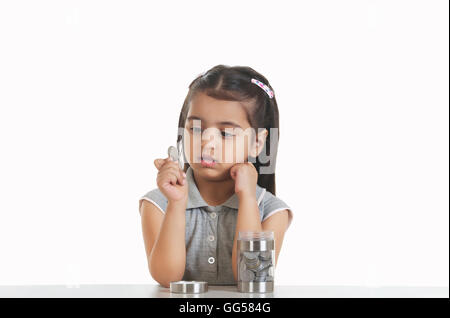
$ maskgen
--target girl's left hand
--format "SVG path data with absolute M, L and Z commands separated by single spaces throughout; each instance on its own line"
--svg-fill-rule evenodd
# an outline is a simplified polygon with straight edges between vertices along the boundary
M 233 165 L 230 170 L 230 174 L 232 178 L 235 182 L 235 192 L 239 198 L 245 196 L 256 197 L 256 186 L 258 178 L 258 174 L 256 169 L 253 164 L 249 162 L 240 163 Z

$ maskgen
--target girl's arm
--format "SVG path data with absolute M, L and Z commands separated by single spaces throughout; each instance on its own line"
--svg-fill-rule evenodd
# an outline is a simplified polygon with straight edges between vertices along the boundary
M 157 183 L 160 190 L 168 200 L 168 202 L 165 213 L 161 213 L 156 206 L 149 202 L 143 201 L 141 214 L 142 222 L 142 227 L 147 256 L 149 270 L 153 278 L 164 287 L 169 287 L 171 281 L 176 281 L 181 280 L 184 274 L 186 261 L 185 236 L 185 215 L 188 198 L 188 187 L 185 173 L 179 168 L 178 163 L 168 159 L 156 159 L 154 163 L 158 170 Z
M 142 227 L 148 262 L 149 271 L 153 278 L 164 287 L 169 287 L 171 281 L 176 281 L 181 280 L 184 274 L 186 258 L 185 241 L 185 216 L 186 202 L 168 203 L 165 214 L 163 214 L 151 202 L 143 201 L 141 210 Z
M 260 214 L 256 197 L 255 187 L 257 180 L 257 171 L 251 163 L 243 163 L 234 165 L 230 172 L 231 176 L 235 181 L 235 191 L 239 199 L 238 214 L 232 252 L 232 263 L 234 278 L 237 282 L 237 273 L 238 269 L 237 262 L 237 241 L 239 231 L 273 231 L 275 242 L 275 267 L 281 247 L 284 235 L 288 225 L 288 210 L 283 210 L 278 212 L 271 216 L 261 223 L 260 218 Z

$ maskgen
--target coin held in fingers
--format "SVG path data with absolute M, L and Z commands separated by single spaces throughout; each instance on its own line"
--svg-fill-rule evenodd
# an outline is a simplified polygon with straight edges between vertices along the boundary
M 170 146 L 168 149 L 168 155 L 172 160 L 176 162 L 177 160 L 178 162 L 178 153 L 177 149 L 173 146 Z
M 179 167 L 183 170 L 183 165 L 180 159 L 181 159 L 177 148 L 173 146 L 170 146 L 168 149 L 168 155 L 174 162 L 178 162 Z

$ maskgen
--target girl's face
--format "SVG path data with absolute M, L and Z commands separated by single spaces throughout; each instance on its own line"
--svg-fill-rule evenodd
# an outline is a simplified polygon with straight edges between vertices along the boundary
M 262 131 L 258 137 L 258 142 L 256 142 L 256 131 L 253 130 L 248 121 L 246 112 L 243 105 L 239 102 L 218 100 L 201 93 L 197 93 L 191 101 L 190 108 L 187 115 L 184 132 L 184 143 L 185 155 L 191 167 L 199 175 L 210 180 L 222 180 L 230 178 L 229 171 L 233 165 L 247 161 L 249 155 L 256 157 L 262 149 L 266 135 L 266 131 Z

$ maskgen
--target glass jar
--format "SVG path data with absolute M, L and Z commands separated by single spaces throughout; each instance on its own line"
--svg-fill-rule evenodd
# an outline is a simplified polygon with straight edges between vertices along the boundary
M 237 265 L 238 291 L 249 293 L 255 292 L 257 293 L 272 292 L 274 288 L 275 253 L 275 243 L 273 231 L 251 232 L 240 232 L 238 233 L 237 248 Z

